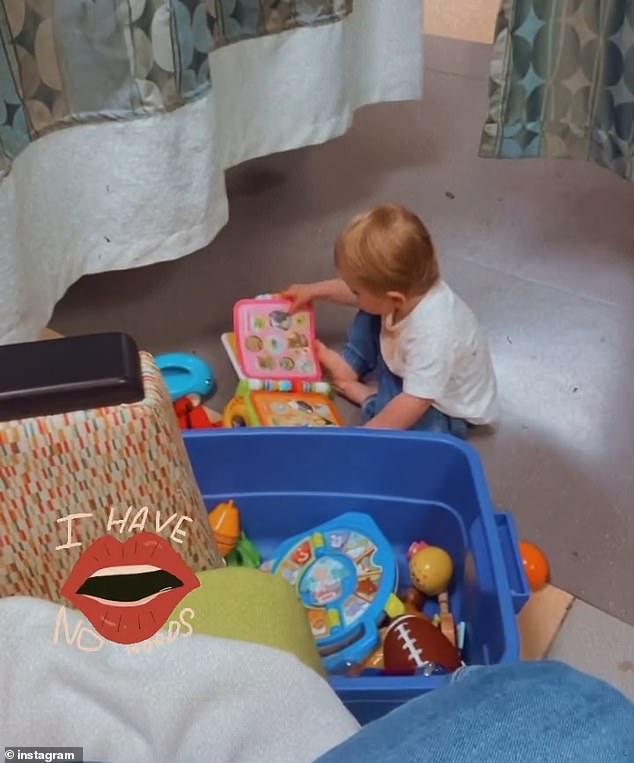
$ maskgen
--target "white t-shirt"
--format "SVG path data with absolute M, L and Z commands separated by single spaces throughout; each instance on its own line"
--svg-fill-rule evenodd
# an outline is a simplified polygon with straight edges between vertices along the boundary
M 381 351 L 387 367 L 403 380 L 403 392 L 415 397 L 432 400 L 435 408 L 450 416 L 464 419 L 473 424 L 494 424 L 498 415 L 496 379 L 489 350 L 474 313 L 450 288 L 445 282 L 440 281 L 421 300 L 411 313 L 395 324 L 391 315 L 383 319 L 380 340 Z

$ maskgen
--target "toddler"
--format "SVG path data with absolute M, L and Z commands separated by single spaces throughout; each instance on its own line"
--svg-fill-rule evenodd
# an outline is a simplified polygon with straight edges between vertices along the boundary
M 465 439 L 469 426 L 494 424 L 497 414 L 497 386 L 490 354 L 473 312 L 441 279 L 435 251 L 428 230 L 416 215 L 400 206 L 384 205 L 355 218 L 337 240 L 335 247 L 335 263 L 340 279 L 290 286 L 283 294 L 293 302 L 293 310 L 318 300 L 359 307 L 350 329 L 345 347 L 341 355 L 320 342 L 317 347 L 320 361 L 330 376 L 335 390 L 361 407 L 366 427 L 388 429 L 410 429 L 449 433 Z

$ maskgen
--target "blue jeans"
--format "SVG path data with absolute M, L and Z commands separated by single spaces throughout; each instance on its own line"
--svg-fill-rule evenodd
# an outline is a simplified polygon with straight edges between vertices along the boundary
M 364 423 L 376 415 L 393 399 L 403 391 L 403 382 L 401 378 L 392 373 L 383 359 L 380 348 L 381 317 L 359 311 L 356 316 L 349 330 L 347 341 L 342 354 L 347 363 L 352 367 L 361 380 L 372 374 L 378 384 L 377 393 L 369 397 L 361 406 Z M 451 434 L 462 439 L 467 438 L 469 426 L 465 420 L 448 416 L 432 406 L 411 429 L 421 431 Z
M 632 763 L 634 759 L 634 705 L 613 688 L 557 662 L 525 662 L 517 665 L 467 668 L 458 672 L 450 685 L 410 701 L 391 713 L 362 728 L 356 735 L 318 759 L 317 763 L 352 763 L 358 761 L 389 763 L 553 763 Z

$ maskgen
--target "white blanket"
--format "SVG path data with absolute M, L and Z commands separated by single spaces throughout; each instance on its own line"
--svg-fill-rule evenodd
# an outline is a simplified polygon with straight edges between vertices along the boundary
M 421 95 L 422 49 L 421 0 L 355 0 L 354 12 L 340 23 L 293 30 L 227 46 L 211 54 L 210 66 L 213 85 L 209 95 L 176 111 L 145 119 L 80 126 L 51 133 L 35 142 L 15 160 L 11 174 L 0 183 L 0 344 L 35 339 L 50 319 L 54 306 L 72 283 L 87 274 L 134 267 L 181 257 L 207 245 L 228 221 L 228 203 L 224 182 L 224 170 L 248 159 L 321 142 L 342 134 L 350 126 L 354 111 L 362 105 L 382 101 L 415 99 Z
M 83 746 L 85 760 L 119 763 L 251 763 L 309 763 L 356 732 L 358 725 L 323 679 L 288 653 L 246 643 L 195 635 L 181 637 L 145 653 L 129 653 L 127 648 L 107 642 L 99 651 L 86 652 L 67 642 L 63 628 L 57 644 L 53 643 L 55 624 L 60 608 L 52 603 L 20 596 L 0 601 L 0 746 Z M 81 614 L 66 610 L 71 639 L 78 623 L 89 625 Z M 80 645 L 89 649 L 95 642 L 83 637 Z

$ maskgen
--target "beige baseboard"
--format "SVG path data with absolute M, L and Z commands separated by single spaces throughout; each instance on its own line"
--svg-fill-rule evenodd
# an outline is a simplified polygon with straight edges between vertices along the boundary
M 57 332 L 47 328 L 42 333 L 40 337 L 41 340 L 54 339 L 58 338 L 62 338 L 62 335 Z
M 540 660 L 546 656 L 574 601 L 574 597 L 570 594 L 550 585 L 533 595 L 520 614 L 519 619 L 523 660 Z

